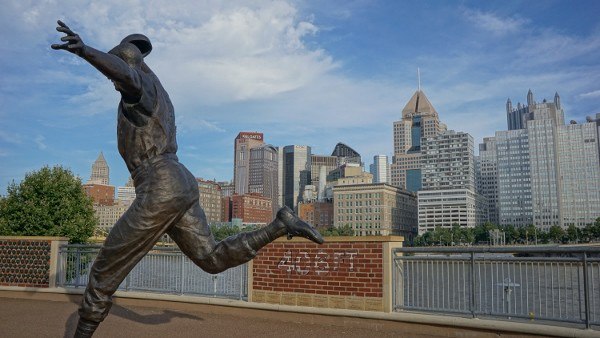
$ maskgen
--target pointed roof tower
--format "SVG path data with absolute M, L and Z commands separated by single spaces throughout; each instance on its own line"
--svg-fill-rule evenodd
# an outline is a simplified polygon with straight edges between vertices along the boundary
M 527 95 L 527 105 L 529 106 L 533 106 L 535 102 L 534 99 L 533 94 L 530 88 Z
M 107 163 L 104 156 L 103 157 L 103 152 L 101 151 L 95 162 L 95 164 L 107 164 Z
M 557 109 L 562 109 L 560 99 L 560 97 L 558 93 L 559 92 L 555 92 L 554 100 L 555 106 L 556 104 Z
M 108 185 L 109 183 L 109 168 L 107 163 L 101 151 L 98 157 L 92 166 L 92 170 L 90 179 L 88 183 Z
M 506 112 L 509 113 L 512 111 L 512 103 L 510 99 L 510 98 L 507 99 L 506 108 Z
M 425 94 L 422 90 L 417 90 L 405 106 L 402 111 L 402 116 L 405 117 L 408 115 L 412 115 L 416 114 L 423 115 L 433 115 L 437 116 L 438 114 L 437 112 Z

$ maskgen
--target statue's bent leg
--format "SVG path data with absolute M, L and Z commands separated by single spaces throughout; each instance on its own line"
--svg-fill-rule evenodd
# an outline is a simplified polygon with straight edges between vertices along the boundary
M 107 316 L 112 304 L 112 296 L 122 282 L 134 267 L 153 247 L 163 234 L 171 227 L 178 222 L 194 200 L 191 196 L 197 194 L 197 190 L 186 191 L 182 190 L 174 191 L 173 187 L 178 188 L 172 176 L 158 172 L 152 168 L 148 168 L 146 174 L 150 174 L 140 185 L 137 196 L 132 205 L 117 222 L 107 237 L 90 271 L 89 281 L 79 311 L 80 319 L 76 336 L 82 337 L 90 336 L 101 321 Z M 159 184 L 155 182 L 169 182 L 169 188 L 164 188 L 165 184 Z
M 298 235 L 307 237 L 318 236 L 322 243 L 322 238 L 311 226 L 301 221 L 287 208 L 282 209 L 271 223 L 264 227 L 250 232 L 243 232 L 229 237 L 219 242 L 215 241 L 209 229 L 204 212 L 197 202 L 182 218 L 179 223 L 168 231 L 169 236 L 176 242 L 181 250 L 197 265 L 207 272 L 215 274 L 247 262 L 256 256 L 258 250 L 281 236 L 290 235 Z M 301 227 L 302 233 L 298 232 Z

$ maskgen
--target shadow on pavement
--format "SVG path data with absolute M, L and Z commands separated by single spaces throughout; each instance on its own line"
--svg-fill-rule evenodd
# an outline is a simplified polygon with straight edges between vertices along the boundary
M 155 325 L 169 323 L 174 318 L 179 318 L 197 320 L 203 320 L 202 318 L 195 315 L 169 310 L 164 310 L 160 313 L 149 314 L 145 315 L 137 313 L 130 309 L 119 305 L 113 304 L 110 311 L 109 315 L 117 316 L 122 318 L 128 320 L 143 324 Z M 63 338 L 70 338 L 74 335 L 79 317 L 77 311 L 75 311 L 70 315 L 65 324 L 65 330 Z M 69 297 L 71 301 L 79 306 L 81 297 Z

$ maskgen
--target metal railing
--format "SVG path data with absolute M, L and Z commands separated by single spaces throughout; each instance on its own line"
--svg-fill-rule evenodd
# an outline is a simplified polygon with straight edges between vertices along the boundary
M 119 291 L 139 291 L 188 295 L 197 295 L 247 300 L 247 264 L 236 267 L 214 275 L 207 273 L 198 267 L 178 249 L 155 247 L 133 269 L 119 287 Z M 63 287 L 86 287 L 88 280 L 89 270 L 97 256 L 100 246 L 96 245 L 66 245 L 59 248 L 57 279 L 57 285 Z
M 393 269 L 394 309 L 446 313 L 464 314 L 475 317 L 488 316 L 512 319 L 545 320 L 585 324 L 587 329 L 600 324 L 600 247 L 557 248 L 541 247 L 458 248 L 454 247 L 434 248 L 400 248 L 395 251 Z

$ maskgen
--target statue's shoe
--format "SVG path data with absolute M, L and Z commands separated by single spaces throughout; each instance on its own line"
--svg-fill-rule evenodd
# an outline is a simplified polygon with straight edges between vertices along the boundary
M 311 225 L 303 221 L 296 215 L 293 212 L 290 208 L 286 206 L 280 209 L 277 214 L 277 217 L 286 227 L 288 238 L 289 240 L 294 236 L 298 236 L 306 238 L 318 244 L 322 244 L 324 240 L 320 233 Z

